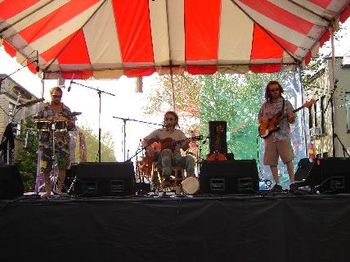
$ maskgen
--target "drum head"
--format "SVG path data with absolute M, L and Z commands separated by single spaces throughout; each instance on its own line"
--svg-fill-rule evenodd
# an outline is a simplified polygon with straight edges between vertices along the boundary
M 199 181 L 197 177 L 188 177 L 181 182 L 182 188 L 184 192 L 184 193 L 192 195 L 192 194 L 196 194 L 199 191 L 200 185 Z

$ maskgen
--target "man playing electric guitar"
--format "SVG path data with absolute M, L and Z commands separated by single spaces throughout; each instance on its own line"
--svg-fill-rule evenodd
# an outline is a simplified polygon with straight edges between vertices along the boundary
M 170 186 L 170 177 L 172 173 L 172 166 L 178 166 L 183 167 L 186 171 L 187 176 L 194 176 L 194 166 L 195 166 L 193 157 L 189 155 L 183 156 L 182 157 L 180 149 L 187 150 L 189 147 L 189 143 L 190 141 L 181 130 L 175 127 L 179 127 L 178 122 L 178 117 L 176 113 L 172 111 L 165 112 L 164 119 L 163 128 L 155 130 L 143 139 L 143 144 L 146 148 L 150 146 L 155 142 L 161 142 L 161 149 L 158 155 L 158 159 L 157 161 L 161 169 L 162 174 L 163 178 L 163 186 Z
M 259 112 L 258 119 L 260 124 L 259 131 L 264 127 L 269 126 L 269 120 L 280 114 L 282 116 L 286 116 L 278 118 L 278 128 L 274 129 L 269 135 L 265 137 L 265 149 L 263 161 L 264 165 L 269 165 L 275 184 L 272 190 L 275 191 L 282 191 L 282 187 L 278 184 L 280 183 L 277 165 L 279 157 L 287 167 L 290 183 L 294 182 L 294 171 L 293 160 L 295 156 L 292 147 L 290 137 L 290 123 L 295 123 L 295 117 L 292 104 L 282 97 L 283 89 L 279 82 L 275 81 L 270 81 L 267 85 L 265 91 L 265 101 L 262 105 Z

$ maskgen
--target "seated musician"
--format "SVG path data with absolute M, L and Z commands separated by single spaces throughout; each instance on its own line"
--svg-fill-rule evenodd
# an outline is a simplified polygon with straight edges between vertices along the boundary
M 45 188 L 46 192 L 41 197 L 46 197 L 50 196 L 52 188 L 52 182 L 50 178 L 50 174 L 53 168 L 53 162 L 55 159 L 58 169 L 58 177 L 56 191 L 57 194 L 61 194 L 66 174 L 66 170 L 69 166 L 70 152 L 69 144 L 70 142 L 69 131 L 75 129 L 75 118 L 69 108 L 61 102 L 62 94 L 62 89 L 58 87 L 55 87 L 50 90 L 51 99 L 51 103 L 44 103 L 36 116 L 37 120 L 49 121 L 56 124 L 54 128 L 57 132 L 49 131 L 43 131 L 39 133 L 39 149 L 41 154 L 40 165 L 40 169 L 43 174 L 45 183 Z M 53 152 L 53 148 L 55 148 L 55 155 Z
M 174 111 L 169 111 L 165 113 L 164 118 L 163 128 L 155 130 L 143 139 L 143 144 L 146 148 L 146 152 L 148 148 L 152 148 L 151 145 L 155 142 L 160 142 L 161 148 L 156 158 L 161 169 L 162 174 L 163 178 L 163 186 L 170 186 L 170 177 L 172 173 L 172 166 L 179 166 L 185 169 L 187 176 L 194 176 L 194 161 L 193 157 L 189 155 L 182 157 L 180 149 L 187 150 L 189 147 L 189 143 L 190 141 L 181 130 L 175 127 L 179 127 L 178 122 L 178 116 Z

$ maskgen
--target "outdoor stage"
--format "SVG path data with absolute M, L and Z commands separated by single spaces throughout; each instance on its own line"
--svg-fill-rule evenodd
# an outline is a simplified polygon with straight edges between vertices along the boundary
M 0 261 L 81 261 L 299 261 L 347 261 L 350 248 L 350 194 L 319 195 L 306 193 L 301 194 L 281 193 L 258 193 L 253 195 L 232 194 L 228 195 L 218 195 L 200 194 L 192 197 L 188 196 L 132 196 L 81 198 L 68 196 L 48 199 L 41 199 L 35 195 L 23 196 L 14 200 L 0 200 Z

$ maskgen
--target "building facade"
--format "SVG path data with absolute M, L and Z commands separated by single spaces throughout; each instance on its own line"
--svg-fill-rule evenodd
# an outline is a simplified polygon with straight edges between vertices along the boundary
M 309 145 L 313 144 L 315 155 L 320 158 L 329 157 L 349 157 L 350 151 L 350 63 L 343 57 L 336 57 L 334 61 L 334 67 L 332 58 L 328 58 L 324 61 L 323 68 L 313 76 L 305 88 L 306 100 L 315 99 L 315 104 L 309 110 L 308 116 L 310 140 Z

